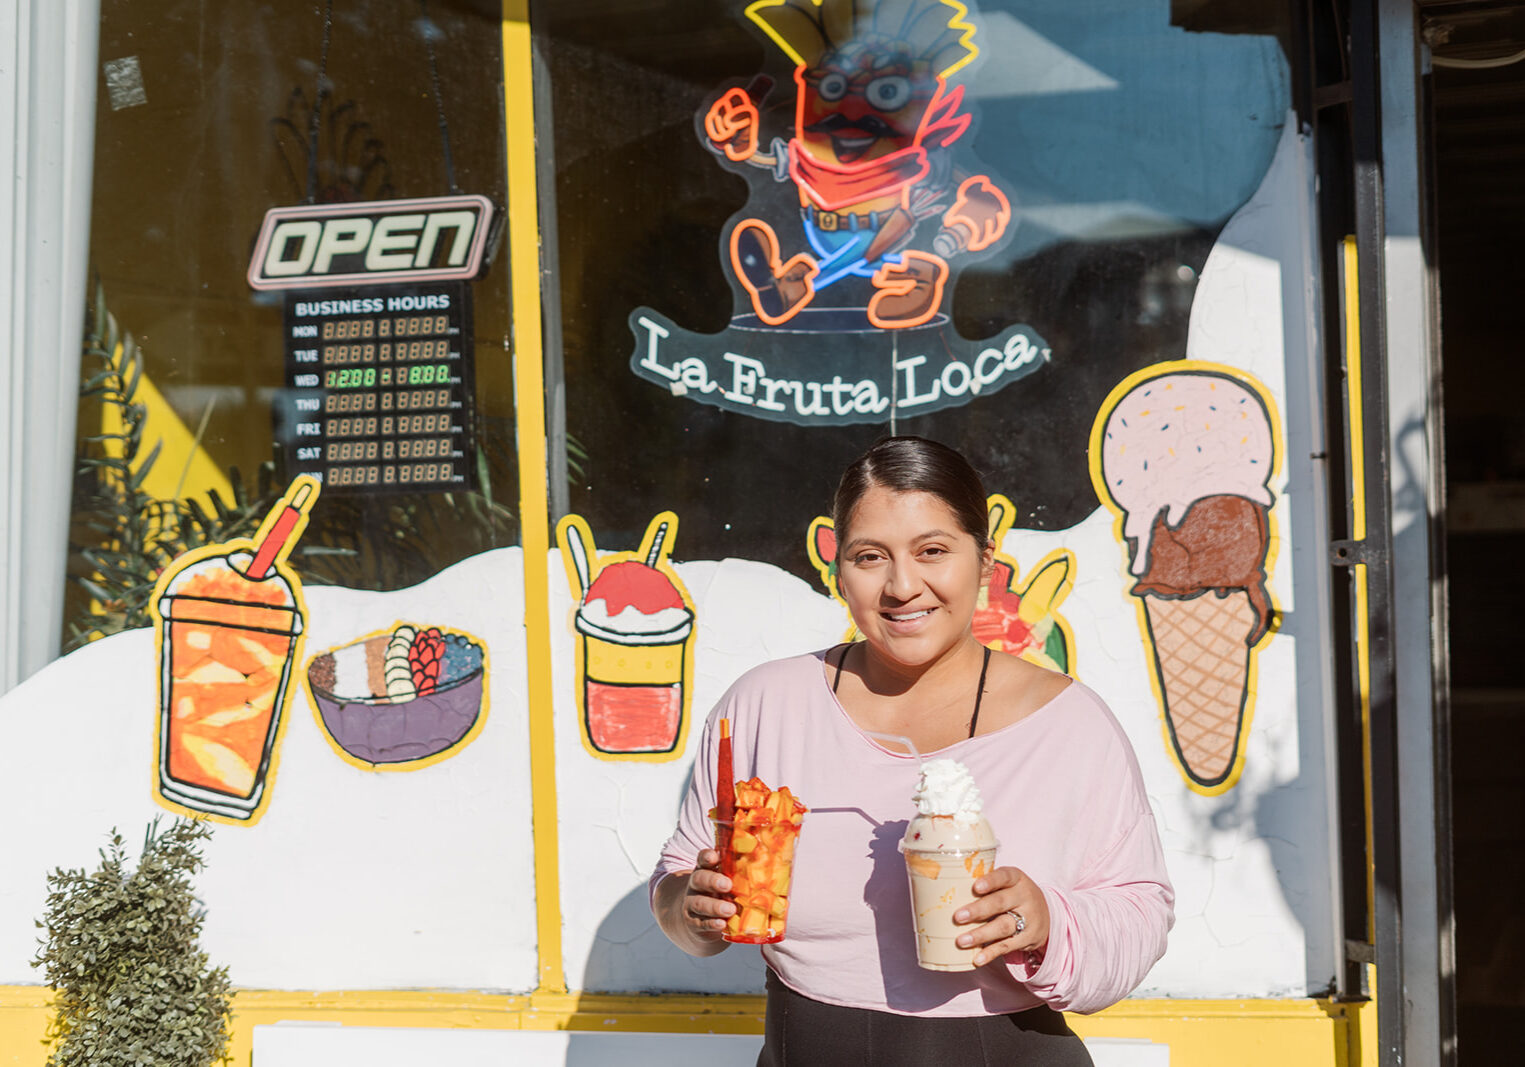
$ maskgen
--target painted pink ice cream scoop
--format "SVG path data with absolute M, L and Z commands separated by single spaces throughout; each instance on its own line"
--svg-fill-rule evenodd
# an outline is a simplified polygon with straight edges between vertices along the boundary
M 1139 576 L 1147 569 L 1155 520 L 1163 510 L 1165 525 L 1179 528 L 1192 504 L 1211 496 L 1234 495 L 1269 508 L 1274 503 L 1268 484 L 1273 470 L 1274 446 L 1269 416 L 1259 397 L 1249 387 L 1222 374 L 1181 372 L 1146 380 L 1127 393 L 1111 412 L 1103 432 L 1101 464 L 1106 487 L 1114 502 L 1125 511 L 1124 535 L 1138 544 L 1129 570 Z

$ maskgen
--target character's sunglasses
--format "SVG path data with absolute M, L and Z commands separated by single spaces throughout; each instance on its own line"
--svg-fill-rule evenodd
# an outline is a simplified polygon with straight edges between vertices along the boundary
M 827 102 L 836 102 L 849 95 L 860 95 L 875 109 L 884 112 L 898 111 L 908 105 L 913 99 L 931 97 L 932 86 L 919 87 L 911 78 L 904 75 L 884 75 L 866 78 L 861 75 L 851 78 L 842 72 L 829 71 L 824 73 L 811 73 L 806 75 L 806 81 L 814 86 L 821 99 Z

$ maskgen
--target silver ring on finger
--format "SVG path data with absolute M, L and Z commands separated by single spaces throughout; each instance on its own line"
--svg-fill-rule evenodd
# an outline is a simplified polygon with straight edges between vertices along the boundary
M 1026 924 L 1024 917 L 1015 909 L 1010 909 L 1006 912 L 1015 920 L 1015 929 L 1014 933 L 1019 934 L 1025 930 Z

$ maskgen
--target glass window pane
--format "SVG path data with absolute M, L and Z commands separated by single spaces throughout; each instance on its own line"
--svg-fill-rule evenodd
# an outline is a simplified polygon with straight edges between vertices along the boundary
M 105 1 L 102 6 L 101 55 L 109 74 L 98 118 L 91 255 L 97 283 L 91 321 L 103 343 L 109 317 L 141 375 L 131 397 L 87 400 L 81 412 L 81 456 L 106 458 L 105 444 L 83 439 L 141 417 L 147 419 L 131 459 L 134 471 L 163 443 L 134 495 L 99 469 L 79 480 L 74 535 L 77 548 L 111 551 L 103 532 L 146 522 L 152 530 L 121 550 L 151 572 L 186 545 L 250 532 L 298 469 L 329 470 L 329 483 L 290 562 L 307 580 L 382 590 L 414 584 L 469 555 L 518 542 L 507 257 L 499 238 L 506 205 L 500 8 L 475 0 L 419 4 L 253 5 Z M 411 314 L 411 335 L 396 342 L 396 383 L 375 338 L 319 338 L 311 350 L 321 385 L 305 391 L 291 365 L 294 332 L 318 326 L 292 326 L 284 292 L 254 290 L 247 276 L 263 220 L 270 209 L 313 204 L 334 212 L 356 202 L 392 202 L 455 195 L 480 195 L 492 212 L 483 274 L 459 290 L 470 295 L 463 320 L 433 331 L 433 312 Z M 423 247 L 422 224 L 405 218 L 375 240 L 348 259 L 386 264 Z M 114 618 L 90 619 L 92 595 L 76 586 L 67 613 L 76 633 L 143 620 L 135 593 L 107 609 Z M 321 442 L 277 441 L 277 421 L 296 393 L 321 408 L 311 419 Z M 399 404 L 393 435 L 359 421 L 364 403 Z M 452 492 L 410 490 L 428 471 L 450 468 L 460 477 Z M 369 468 L 377 485 L 373 491 L 341 493 L 335 470 L 361 485 Z M 86 356 L 85 377 L 106 369 L 112 352 Z M 391 292 L 383 289 L 312 289 L 337 297 Z M 399 483 L 387 487 L 382 453 L 393 453 Z M 126 594 L 130 580 L 106 574 L 106 592 Z M 76 553 L 75 578 L 101 571 Z M 296 444 L 311 448 L 323 462 L 297 462 Z M 330 263 L 345 261 L 342 243 L 327 250 Z M 330 314 L 327 329 L 343 331 L 348 320 Z M 236 515 L 221 519 L 212 493 Z M 433 425 L 449 413 L 454 434 Z M 184 496 L 200 513 L 171 503 Z
M 541 160 L 561 345 L 548 353 L 550 379 L 565 374 L 565 423 L 576 462 L 567 506 L 620 543 L 637 543 L 651 514 L 683 505 L 685 556 L 768 560 L 813 581 L 804 530 L 824 510 L 843 464 L 884 433 L 922 433 L 961 447 L 1017 505 L 1021 528 L 1064 529 L 1096 508 L 1085 452 L 1092 419 L 1111 387 L 1136 368 L 1182 356 L 1195 282 L 1223 222 L 1252 195 L 1273 156 L 1291 97 L 1277 19 L 1256 8 L 1231 26 L 1176 26 L 1167 4 L 919 3 L 927 23 L 897 36 L 866 22 L 853 34 L 824 14 L 816 31 L 804 19 L 750 20 L 740 6 L 559 0 L 532 4 L 554 158 Z M 822 149 L 813 171 L 788 155 L 790 140 Z M 967 42 L 958 12 L 967 5 L 976 31 Z

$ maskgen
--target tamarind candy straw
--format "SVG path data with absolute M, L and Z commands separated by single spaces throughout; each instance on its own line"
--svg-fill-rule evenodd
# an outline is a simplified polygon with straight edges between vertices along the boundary
M 721 718 L 719 722 L 720 737 L 718 749 L 716 817 L 718 821 L 717 845 L 721 854 L 722 872 L 730 877 L 732 866 L 732 855 L 730 847 L 735 809 L 735 785 L 732 743 L 729 718 Z

